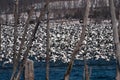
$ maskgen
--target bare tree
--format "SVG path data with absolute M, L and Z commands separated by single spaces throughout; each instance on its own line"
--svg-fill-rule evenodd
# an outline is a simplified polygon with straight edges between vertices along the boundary
M 88 36 L 86 42 L 87 42 L 85 46 L 86 46 L 86 49 L 84 53 L 83 54 L 84 66 L 84 80 L 89 80 L 90 75 L 89 72 L 89 67 L 88 66 L 86 57 L 88 44 Z M 90 35 L 89 34 L 89 30 L 87 30 L 87 32 L 86 36 Z
M 50 32 L 49 19 L 49 7 L 50 6 L 46 5 L 47 19 L 47 29 L 46 27 L 47 31 L 46 29 L 47 36 L 47 40 L 46 45 L 47 45 L 46 50 L 46 80 L 49 80 L 49 65 L 50 51 L 50 41 L 49 40 L 50 36 Z M 47 0 L 47 2 L 45 3 L 49 4 L 49 0 Z
M 1 37 L 1 29 L 2 25 L 0 23 L 0 52 L 1 50 L 1 40 L 2 42 Z
M 64 80 L 69 80 L 69 76 L 72 69 L 72 68 L 74 61 L 75 57 L 79 51 L 81 46 L 82 46 L 82 43 L 85 38 L 85 34 L 87 23 L 89 13 L 90 1 L 91 0 L 87 0 L 86 5 L 86 11 L 85 12 L 83 24 L 82 31 L 80 38 L 80 41 L 79 39 L 78 43 L 75 48 L 72 54 L 71 53 L 71 58 L 69 63 L 68 66 L 68 67 L 64 76 Z
M 14 39 L 13 52 L 13 72 L 15 72 L 17 67 L 16 66 L 17 61 L 16 63 L 16 57 L 17 53 L 16 52 L 17 38 L 17 33 L 18 19 L 18 4 L 19 0 L 15 0 L 14 5 L 14 22 L 15 20 L 14 27 Z
M 30 38 L 29 43 L 27 44 L 27 49 L 23 55 L 23 58 L 17 72 L 16 72 L 16 74 L 14 74 L 14 77 L 11 78 L 11 80 L 13 80 L 13 78 L 15 78 L 15 80 L 19 80 L 22 71 L 23 71 L 23 69 L 26 62 L 29 51 L 31 49 L 32 42 L 35 40 L 35 35 L 41 22 L 42 17 L 44 15 L 47 8 L 48 3 L 47 3 L 44 5 L 44 11 L 43 12 L 41 12 L 41 14 L 39 16 L 38 20 L 37 21 L 34 29 L 33 29 L 31 38 Z M 19 53 L 20 54 L 20 53 Z M 16 76 L 15 76 L 16 75 Z
M 114 3 L 113 0 L 109 0 L 110 7 L 111 15 L 112 24 L 113 30 L 113 35 L 115 47 L 115 53 L 117 60 L 117 71 L 116 80 L 119 80 L 120 78 L 120 44 L 118 32 L 118 22 L 116 18 L 115 9 Z
M 89 80 L 89 74 L 87 62 L 84 63 L 84 68 L 85 76 L 85 80 Z
M 20 47 L 20 48 L 17 54 L 15 54 L 15 62 L 13 62 L 14 64 L 14 68 L 11 78 L 11 80 L 13 80 L 13 77 L 16 77 L 14 76 L 17 70 L 19 61 L 20 59 L 21 54 L 22 55 L 21 51 L 22 53 L 22 49 L 25 41 L 25 37 L 27 33 L 27 31 L 29 24 L 30 19 L 33 12 L 33 8 L 35 7 L 32 7 L 29 13 L 28 18 L 24 26 L 25 27 L 24 31 L 21 42 Z

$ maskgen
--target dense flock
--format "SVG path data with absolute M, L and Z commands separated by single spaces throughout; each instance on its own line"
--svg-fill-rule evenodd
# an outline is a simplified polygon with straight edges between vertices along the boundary
M 93 59 L 97 60 L 100 58 L 104 59 L 108 61 L 109 61 L 112 56 L 113 59 L 113 57 L 115 58 L 114 54 L 113 35 L 112 26 L 109 21 L 104 21 L 99 24 L 90 22 L 87 27 L 86 30 L 86 36 L 82 46 L 81 49 L 76 57 L 76 59 L 81 60 L 83 60 L 83 56 L 87 57 L 85 58 L 88 59 Z M 54 22 L 50 21 L 50 57 L 51 61 L 55 61 L 60 60 L 63 62 L 69 62 L 71 57 L 71 53 L 72 53 L 78 40 L 80 39 L 82 27 L 83 25 L 77 21 L 56 22 Z M 15 27 L 11 26 L 2 25 L 1 38 L 2 38 L 1 47 L 0 57 L 0 61 L 4 61 L 7 63 L 12 63 L 13 53 L 13 43 L 14 38 L 13 34 L 14 32 L 14 28 Z M 35 37 L 35 41 L 33 42 L 32 47 L 29 53 L 29 57 L 33 57 L 35 60 L 40 61 L 44 61 L 44 60 L 46 56 L 46 26 L 47 26 L 45 22 L 42 22 L 39 27 L 39 28 Z M 18 27 L 17 45 L 16 49 L 19 50 L 19 46 L 21 42 L 23 31 L 24 33 L 24 28 L 22 24 L 21 23 Z M 26 38 L 26 41 L 24 45 L 22 53 L 26 50 L 26 44 L 28 43 L 35 25 L 36 24 L 30 24 L 29 27 Z M 21 54 L 21 58 L 22 60 L 22 56 Z

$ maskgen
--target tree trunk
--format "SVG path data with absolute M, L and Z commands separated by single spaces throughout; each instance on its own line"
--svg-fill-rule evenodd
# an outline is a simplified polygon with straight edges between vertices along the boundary
M 110 8 L 111 13 L 111 17 L 113 29 L 113 35 L 115 47 L 115 51 L 117 62 L 117 69 L 116 80 L 119 80 L 120 78 L 120 45 L 118 31 L 118 24 L 115 13 L 115 8 L 113 0 L 109 0 Z
M 34 62 L 31 60 L 27 59 L 26 63 L 25 64 L 25 79 L 23 80 L 34 80 Z
M 85 63 L 84 68 L 85 76 L 85 80 L 89 80 L 89 75 L 88 66 L 86 62 Z
M 46 27 L 47 31 L 46 29 L 47 36 L 47 40 L 46 45 L 47 45 L 46 52 L 46 80 L 49 80 L 49 63 L 50 51 L 50 39 L 49 41 L 50 37 L 50 32 L 49 19 L 49 6 L 47 4 L 47 29 Z M 48 0 L 47 0 L 46 4 L 47 3 L 50 1 Z
M 40 14 L 34 29 L 33 29 L 31 38 L 30 39 L 28 44 L 27 45 L 27 49 L 23 55 L 23 58 L 21 62 L 22 62 L 19 67 L 18 70 L 18 72 L 16 74 L 15 80 L 19 80 L 21 73 L 22 72 L 26 62 L 29 51 L 31 48 L 32 43 L 35 39 L 35 35 L 37 31 L 41 20 L 43 15 L 44 15 L 45 11 L 46 11 L 46 7 L 48 4 L 47 2 L 44 7 L 44 11 L 42 12 L 40 13 L 42 14 Z M 14 76 L 15 76 L 15 75 L 14 74 Z
M 116 80 L 119 80 L 120 78 L 120 70 L 118 65 L 116 65 Z
M 15 67 L 12 74 L 11 79 L 12 80 L 13 80 L 13 75 L 15 78 L 15 74 L 17 71 L 18 65 L 20 58 L 20 57 L 22 53 L 21 52 L 24 44 L 26 33 L 27 35 L 27 31 L 30 19 L 33 11 L 33 7 L 32 7 L 28 16 L 28 18 L 26 22 L 24 27 L 25 27 L 23 36 L 22 37 L 22 38 L 19 51 L 18 50 L 18 54 L 14 54 L 14 58 L 15 57 L 13 64 L 14 62 L 14 67 Z M 15 47 L 15 46 L 14 45 L 14 47 Z
M 120 78 L 120 72 L 119 65 L 117 61 L 118 66 L 117 64 L 116 67 L 116 71 L 117 69 L 116 74 L 116 80 L 119 80 Z M 118 30 L 119 42 L 120 40 L 120 13 L 119 15 L 119 21 Z
M 17 64 L 16 59 L 17 59 L 16 56 L 17 52 L 16 54 L 16 50 L 17 36 L 17 32 L 18 18 L 18 4 L 19 0 L 15 0 L 14 7 L 14 22 L 15 20 L 14 27 L 14 39 L 13 52 L 13 72 L 14 74 L 17 68 L 16 65 Z M 13 78 L 13 73 L 12 76 Z M 12 79 L 14 80 L 14 78 Z
M 69 63 L 68 66 L 68 67 L 64 76 L 64 80 L 69 80 L 69 76 L 72 69 L 72 68 L 74 61 L 75 57 L 80 49 L 80 48 L 82 45 L 82 43 L 85 38 L 85 34 L 87 23 L 89 12 L 90 4 L 90 0 L 87 0 L 86 5 L 86 11 L 85 12 L 83 24 L 82 31 L 80 38 L 80 41 L 79 39 L 78 43 L 75 48 L 72 54 L 71 53 L 71 58 Z

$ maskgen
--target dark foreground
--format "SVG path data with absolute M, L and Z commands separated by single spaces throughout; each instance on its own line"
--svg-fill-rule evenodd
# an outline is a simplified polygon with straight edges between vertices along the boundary
M 96 61 L 89 61 L 88 65 L 89 63 L 90 73 L 90 80 L 115 80 L 116 70 L 116 65 L 115 60 L 112 60 L 109 62 L 103 60 L 100 60 Z M 53 63 L 51 63 L 50 70 L 50 80 L 63 80 L 63 78 L 67 65 L 68 64 L 64 64 L 58 61 L 59 62 Z M 73 67 L 70 77 L 70 80 L 83 80 L 83 74 L 84 70 L 83 61 L 76 61 L 74 66 Z M 35 70 L 34 72 L 35 74 L 35 80 L 45 80 L 45 63 L 40 63 L 42 62 L 36 63 L 35 61 L 35 68 L 34 66 Z M 3 68 L 1 66 L 0 69 L 0 80 L 10 80 L 10 75 L 11 77 L 12 70 L 11 66 L 7 66 Z M 21 80 L 24 80 L 22 76 Z

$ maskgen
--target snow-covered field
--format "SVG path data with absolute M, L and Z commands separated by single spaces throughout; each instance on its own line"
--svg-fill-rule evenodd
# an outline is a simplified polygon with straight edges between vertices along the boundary
M 105 59 L 109 61 L 112 55 L 115 58 L 113 50 L 114 49 L 113 42 L 112 26 L 110 23 L 106 22 L 107 23 L 103 22 L 100 24 L 89 23 L 86 30 L 86 36 L 81 49 L 76 57 L 76 59 L 80 59 L 81 60 L 83 59 L 83 55 L 86 55 L 87 60 L 92 58 L 97 60 L 97 59 L 101 58 Z M 59 23 L 51 22 L 50 25 L 50 45 L 51 54 L 50 52 L 51 58 L 51 60 L 55 61 L 57 60 L 61 60 L 64 62 L 68 62 L 71 57 L 71 54 L 74 49 L 74 47 L 79 39 L 82 27 L 82 24 L 79 23 L 79 21 L 68 21 L 66 22 Z M 0 61 L 5 61 L 12 62 L 12 58 L 13 52 L 12 47 L 13 49 L 13 45 L 14 35 L 13 37 L 14 30 L 12 26 L 8 26 L 2 25 L 2 33 L 1 38 L 2 36 L 2 42 L 1 47 L 2 45 L 0 56 Z M 37 31 L 36 38 L 34 42 L 30 51 L 29 56 L 33 56 L 36 60 L 40 61 L 44 59 L 46 56 L 46 24 L 43 22 L 39 27 L 39 28 Z M 19 45 L 15 48 L 19 49 L 19 46 L 21 42 L 23 31 L 24 33 L 24 27 L 21 25 L 19 25 L 18 28 L 18 34 L 17 45 Z M 29 29 L 27 33 L 26 40 L 25 45 L 26 43 L 27 44 L 32 33 L 33 27 L 34 29 L 34 24 L 30 24 L 32 25 L 29 25 Z M 26 49 L 26 44 L 22 52 L 24 53 L 25 49 Z

